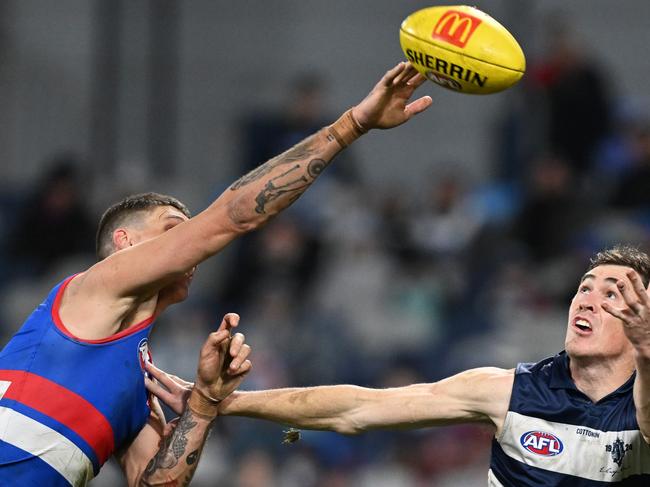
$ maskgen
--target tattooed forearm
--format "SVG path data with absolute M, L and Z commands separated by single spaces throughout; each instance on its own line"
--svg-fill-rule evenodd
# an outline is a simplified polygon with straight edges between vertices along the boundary
M 166 437 L 162 439 L 160 449 L 146 467 L 142 481 L 143 485 L 149 485 L 149 480 L 159 471 L 163 469 L 171 469 L 175 467 L 179 464 L 179 460 L 185 455 L 188 444 L 190 440 L 189 435 L 198 423 L 193 416 L 188 407 L 179 420 L 173 432 Z M 187 461 L 188 465 L 192 465 L 195 461 L 198 455 L 196 450 L 189 453 Z M 191 468 L 192 473 L 196 467 L 194 464 Z M 190 456 L 192 456 L 192 462 L 188 461 Z
M 315 135 L 313 135 L 281 154 L 275 157 L 264 164 L 258 167 L 241 178 L 231 185 L 230 190 L 236 190 L 254 181 L 258 180 L 279 166 L 307 159 L 315 153 L 316 148 L 314 147 Z
M 295 179 L 283 180 L 286 176 L 295 171 L 301 169 L 298 164 L 291 169 L 267 182 L 265 186 L 255 199 L 257 205 L 255 210 L 258 214 L 262 214 L 266 213 L 265 208 L 266 204 L 273 201 L 282 196 L 288 193 L 294 193 L 296 197 L 290 196 L 290 202 L 294 201 L 306 188 L 309 184 L 308 179 L 303 175 L 296 177 L 292 175 Z
M 323 129 L 238 180 L 230 187 L 231 195 L 226 201 L 228 217 L 236 226 L 246 232 L 258 227 L 274 215 L 285 209 L 301 196 L 330 163 L 341 149 L 340 145 L 328 136 L 327 131 Z
M 271 202 L 291 192 L 287 199 L 287 205 L 293 203 L 325 169 L 329 163 L 322 159 L 313 159 L 307 166 L 306 175 L 302 175 L 294 178 L 287 181 L 280 181 L 286 176 L 295 171 L 301 169 L 299 164 L 284 173 L 270 180 L 256 197 L 255 200 L 257 204 L 255 211 L 259 214 L 266 214 L 266 204 Z

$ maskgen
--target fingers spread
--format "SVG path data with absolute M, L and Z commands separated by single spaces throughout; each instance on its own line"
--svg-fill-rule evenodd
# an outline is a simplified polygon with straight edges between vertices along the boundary
M 633 312 L 638 314 L 640 310 L 640 305 L 635 295 L 630 288 L 630 286 L 626 285 L 623 281 L 619 280 L 617 283 L 617 287 L 621 293 L 626 304 Z
M 427 78 L 417 71 L 416 74 L 408 80 L 407 84 L 416 88 L 422 85 L 427 79 Z
M 381 84 L 389 88 L 393 83 L 395 79 L 406 67 L 407 63 L 405 62 L 400 62 L 393 68 L 386 73 L 381 80 Z
M 412 78 L 416 73 L 417 75 L 417 71 L 412 64 L 408 63 L 403 63 L 407 66 L 395 77 L 392 83 L 393 85 L 397 85 L 406 82 Z
M 640 277 L 637 272 L 632 270 L 627 272 L 627 275 L 631 282 L 634 290 L 638 299 L 642 304 L 647 306 L 649 302 L 647 293 L 642 281 Z
M 417 114 L 422 112 L 428 108 L 433 102 L 431 96 L 424 96 L 412 102 L 405 107 L 405 111 L 409 119 L 410 118 Z
M 623 312 L 623 311 L 616 308 L 614 308 L 608 303 L 602 303 L 602 309 L 611 315 L 615 317 L 624 321 L 628 320 L 627 319 L 627 318 Z

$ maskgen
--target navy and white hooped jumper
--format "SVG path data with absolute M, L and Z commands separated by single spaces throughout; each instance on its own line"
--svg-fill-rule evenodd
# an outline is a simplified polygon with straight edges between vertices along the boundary
M 103 340 L 82 340 L 73 336 L 61 322 L 58 311 L 63 292 L 72 276 L 56 286 L 31 315 L 0 353 L 0 486 L 65 486 L 83 486 L 97 473 L 104 462 L 119 448 L 128 444 L 143 427 L 150 413 L 143 377 L 143 360 L 149 358 L 148 337 L 152 324 L 152 318 Z
M 570 376 L 568 356 L 564 352 L 535 364 L 519 364 L 516 370 L 510 403 L 501 435 L 493 440 L 488 484 L 495 487 L 558 486 L 575 487 L 617 485 L 650 487 L 650 447 L 644 440 L 639 430 L 633 398 L 634 375 L 617 390 L 595 403 L 577 389 Z

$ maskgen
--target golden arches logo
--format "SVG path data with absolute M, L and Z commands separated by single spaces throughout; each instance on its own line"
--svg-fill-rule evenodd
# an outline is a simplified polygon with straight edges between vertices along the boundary
M 478 26 L 482 21 L 480 19 L 460 11 L 452 10 L 448 10 L 441 16 L 433 30 L 432 38 L 440 39 L 462 48 L 466 45 L 469 40 Z

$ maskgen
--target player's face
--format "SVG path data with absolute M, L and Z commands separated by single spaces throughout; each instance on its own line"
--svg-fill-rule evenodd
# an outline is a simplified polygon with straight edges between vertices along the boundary
M 627 287 L 631 288 L 631 283 L 625 273 L 632 269 L 628 267 L 613 265 L 602 265 L 591 270 L 585 274 L 571 303 L 569 311 L 565 348 L 570 357 L 581 358 L 614 358 L 633 353 L 633 349 L 623 330 L 623 322 L 603 310 L 601 305 L 605 302 L 609 303 L 612 307 L 621 309 L 626 307 L 625 301 L 617 285 L 617 281 L 623 281 Z
M 134 243 L 145 241 L 160 235 L 188 219 L 182 212 L 171 206 L 163 206 L 161 207 L 156 207 L 148 214 L 143 223 L 134 236 Z M 160 291 L 160 295 L 169 303 L 173 303 L 182 301 L 187 298 L 191 281 L 196 268 L 192 268 L 180 278 L 168 285 Z

